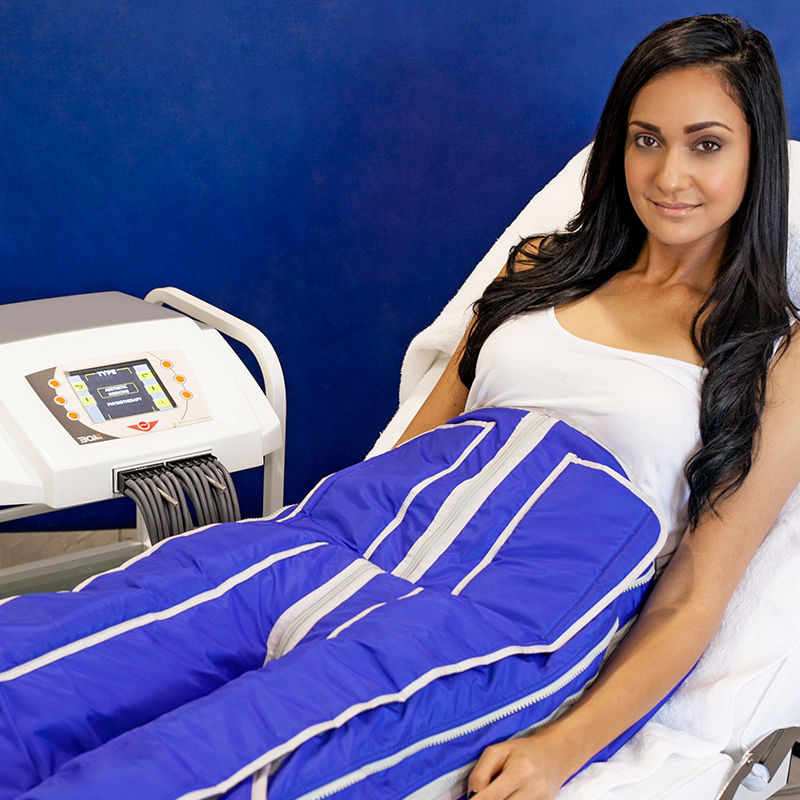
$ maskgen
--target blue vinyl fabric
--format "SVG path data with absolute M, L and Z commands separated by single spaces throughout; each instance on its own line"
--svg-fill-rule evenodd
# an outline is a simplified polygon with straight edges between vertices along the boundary
M 578 693 L 595 674 L 620 630 L 634 618 L 652 582 L 653 561 L 666 536 L 656 512 L 630 483 L 614 457 L 582 433 L 551 417 L 515 409 L 486 409 L 469 413 L 388 453 L 350 467 L 323 480 L 303 502 L 270 519 L 218 525 L 167 540 L 123 567 L 95 578 L 73 592 L 20 597 L 0 605 L 0 799 L 249 798 L 304 798 L 433 798 L 447 787 L 461 786 L 481 748 L 537 726 Z

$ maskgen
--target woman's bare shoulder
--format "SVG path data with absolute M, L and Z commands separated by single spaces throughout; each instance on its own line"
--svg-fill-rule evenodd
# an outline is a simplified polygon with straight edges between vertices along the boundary
M 546 236 L 525 237 L 512 250 L 508 261 L 501 272 L 499 277 L 503 277 L 507 275 L 509 266 L 512 266 L 512 272 L 518 272 L 525 271 L 535 266 L 540 248 L 542 244 L 547 238 Z

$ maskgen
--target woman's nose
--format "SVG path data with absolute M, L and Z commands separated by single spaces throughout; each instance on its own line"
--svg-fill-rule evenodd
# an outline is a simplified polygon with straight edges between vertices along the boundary
M 680 148 L 672 147 L 664 150 L 656 177 L 656 182 L 659 190 L 665 193 L 672 193 L 688 188 L 691 182 L 686 153 Z

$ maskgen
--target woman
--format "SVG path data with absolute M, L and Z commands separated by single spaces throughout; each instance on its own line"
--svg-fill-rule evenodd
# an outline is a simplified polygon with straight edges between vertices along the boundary
M 705 369 L 700 408 L 701 447 L 687 451 L 688 531 L 634 626 L 597 681 L 572 710 L 539 733 L 487 748 L 472 773 L 468 785 L 480 800 L 551 798 L 570 776 L 663 697 L 689 671 L 710 640 L 737 582 L 800 476 L 794 453 L 800 439 L 795 410 L 800 399 L 800 355 L 790 329 L 792 307 L 785 285 L 787 196 L 786 135 L 779 74 L 766 38 L 726 16 L 681 19 L 657 29 L 636 48 L 621 69 L 603 113 L 586 173 L 583 207 L 564 234 L 525 241 L 511 253 L 507 272 L 476 303 L 476 317 L 465 342 L 405 436 L 438 423 L 470 403 L 491 404 L 499 395 L 508 403 L 533 405 L 551 386 L 510 386 L 494 374 L 479 387 L 483 360 L 506 352 L 503 366 L 531 369 L 535 356 L 508 352 L 512 339 L 532 330 L 518 315 L 546 316 L 579 339 L 620 350 L 655 355 Z M 624 418 L 630 386 L 617 386 L 619 418 L 611 422 L 574 412 L 600 441 L 632 427 Z M 613 449 L 622 459 L 639 445 L 621 436 Z M 644 410 L 645 428 L 674 422 Z M 678 429 L 659 432 L 667 438 L 682 436 Z
M 670 24 L 650 35 L 625 63 L 604 112 L 588 172 L 584 207 L 566 234 L 525 242 L 512 253 L 507 273 L 486 291 L 464 344 L 404 437 L 414 439 L 385 457 L 340 472 L 298 506 L 258 528 L 214 529 L 164 543 L 154 555 L 95 581 L 84 594 L 11 601 L 0 610 L 19 626 L 5 641 L 16 666 L 1 667 L 0 775 L 17 781 L 20 798 L 134 796 L 237 797 L 265 796 L 268 773 L 276 796 L 406 796 L 422 785 L 417 775 L 392 784 L 392 768 L 399 757 L 428 770 L 447 750 L 424 760 L 429 735 L 443 732 L 429 717 L 443 706 L 449 726 L 465 722 L 457 732 L 476 756 L 488 741 L 509 738 L 496 704 L 531 675 L 542 676 L 536 701 L 556 697 L 512 730 L 536 726 L 540 732 L 486 748 L 468 780 L 479 798 L 552 798 L 571 774 L 645 716 L 687 673 L 711 637 L 734 586 L 800 474 L 792 458 L 800 432 L 792 420 L 800 360 L 790 329 L 784 271 L 787 192 L 785 125 L 777 70 L 767 40 L 726 17 L 702 17 Z M 653 553 L 670 549 L 649 506 L 629 484 L 617 459 L 582 434 L 546 415 L 564 410 L 550 400 L 526 400 L 517 361 L 529 348 L 510 354 L 505 333 L 543 321 L 579 348 L 659 365 L 665 370 L 688 370 L 697 386 L 706 367 L 700 421 L 703 444 L 689 462 L 689 530 L 632 630 L 589 691 L 553 723 L 539 727 L 579 694 L 618 631 L 641 602 Z M 612 436 L 624 462 L 640 468 L 636 455 L 649 428 L 667 427 L 663 450 L 635 479 L 651 486 L 679 516 L 680 466 L 696 445 L 696 432 L 676 448 L 668 440 L 698 409 L 693 395 L 657 379 L 648 395 L 602 427 L 576 405 L 565 416 L 602 442 Z M 548 618 L 543 605 L 520 609 L 517 591 L 567 539 L 561 521 L 571 519 L 574 566 L 540 585 L 542 598 L 560 591 Z M 372 761 L 324 785 L 310 779 L 322 755 L 338 754 L 348 736 Z M 409 517 L 424 515 L 455 548 L 394 547 Z M 481 582 L 497 566 L 478 545 L 492 525 L 503 529 L 497 544 L 516 553 L 499 584 Z M 485 505 L 472 489 L 476 479 L 529 499 L 521 506 Z M 267 748 L 281 708 L 283 728 L 331 702 L 283 748 Z M 524 513 L 533 515 L 541 553 L 528 562 L 525 536 L 501 537 Z M 590 511 L 571 508 L 574 473 L 597 486 Z M 529 455 L 544 476 L 543 502 L 514 470 Z M 475 708 L 485 695 L 493 697 L 496 727 L 475 729 Z M 487 409 L 427 434 L 466 408 L 503 402 L 535 410 Z M 542 639 L 515 645 L 517 617 L 530 629 L 544 619 Z M 441 437 L 463 437 L 459 459 L 438 461 Z M 445 500 L 436 512 L 410 503 L 442 484 Z M 206 609 L 189 634 L 173 635 L 172 619 Z M 53 613 L 57 620 L 47 652 L 31 648 Z M 420 649 L 427 660 L 424 673 L 406 671 L 406 651 Z M 296 589 L 310 567 L 322 572 L 317 590 Z M 317 690 L 333 684 L 345 698 L 342 711 Z M 486 458 L 489 470 L 471 461 L 494 436 L 499 444 Z M 636 387 L 599 384 L 618 403 Z M 410 744 L 398 755 L 393 732 L 410 727 Z M 207 589 L 185 598 L 176 577 Z M 378 700 L 362 701 L 361 683 L 375 683 Z M 453 586 L 453 570 L 470 559 L 476 564 Z M 224 746 L 230 767 L 206 768 Z M 522 451 L 517 436 L 522 428 L 538 443 Z M 326 503 L 337 492 L 349 503 L 349 513 Z M 392 703 L 400 699 L 416 711 L 409 722 Z M 128 665 L 127 658 L 148 648 L 155 657 Z M 342 604 L 329 605 L 331 584 L 344 591 Z M 61 632 L 78 617 L 83 634 Z M 229 554 L 248 566 L 232 575 Z M 514 659 L 496 660 L 494 655 L 515 646 Z M 529 362 L 537 384 L 551 379 Z M 647 405 L 668 398 L 654 419 Z M 469 473 L 462 484 L 447 484 L 460 470 Z M 385 694 L 384 677 L 404 691 Z M 488 637 L 477 656 L 472 636 Z M 679 406 L 675 424 L 665 425 L 671 408 Z M 333 532 L 319 539 L 322 518 Z M 39 717 L 52 701 L 52 720 Z M 409 632 L 423 647 L 407 647 Z M 461 513 L 466 523 L 447 527 Z

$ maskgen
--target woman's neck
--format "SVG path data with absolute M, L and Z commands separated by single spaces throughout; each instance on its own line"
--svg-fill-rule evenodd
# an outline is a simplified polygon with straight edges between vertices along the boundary
M 666 286 L 683 285 L 703 294 L 708 294 L 712 289 L 716 279 L 724 248 L 724 237 L 717 237 L 712 243 L 696 242 L 686 246 L 667 245 L 648 236 L 631 270 L 640 273 L 646 282 Z

